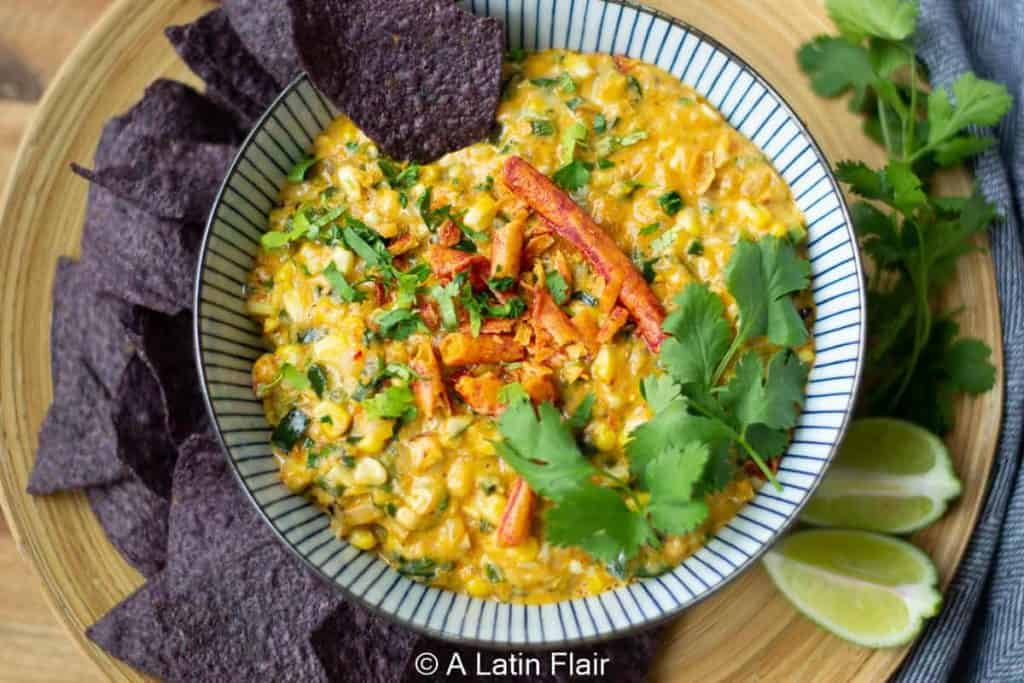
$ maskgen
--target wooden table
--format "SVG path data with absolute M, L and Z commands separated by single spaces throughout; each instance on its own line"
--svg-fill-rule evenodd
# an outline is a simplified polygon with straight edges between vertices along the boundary
M 6 186 L 7 176 L 25 128 L 43 91 L 73 48 L 113 0 L 0 0 L 0 186 Z M 57 682 L 89 683 L 102 680 L 95 668 L 75 646 L 64 629 L 57 621 L 43 597 L 37 578 L 29 564 L 21 555 L 0 512 L 0 683 Z

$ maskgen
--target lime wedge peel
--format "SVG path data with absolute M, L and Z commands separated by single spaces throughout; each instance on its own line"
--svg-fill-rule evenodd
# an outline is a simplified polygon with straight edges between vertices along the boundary
M 764 555 L 763 564 L 777 587 L 805 616 L 835 635 L 858 645 L 875 648 L 894 647 L 906 644 L 918 635 L 926 619 L 938 613 L 942 595 L 936 590 L 937 574 L 928 556 L 907 542 L 868 532 L 841 530 L 811 530 L 794 534 L 784 539 Z
M 897 534 L 905 534 L 921 529 L 941 517 L 950 502 L 961 494 L 962 486 L 956 475 L 946 447 L 936 436 L 908 422 L 886 418 L 869 418 L 855 421 L 851 426 L 835 460 L 801 516 L 802 521 L 819 526 L 854 528 Z

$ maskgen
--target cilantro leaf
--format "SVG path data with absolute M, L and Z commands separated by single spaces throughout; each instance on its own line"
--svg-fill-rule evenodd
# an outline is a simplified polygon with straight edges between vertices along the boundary
M 416 413 L 415 401 L 413 393 L 409 386 L 404 384 L 394 384 L 361 403 L 370 418 L 375 419 L 383 418 L 387 419 L 410 418 L 414 417 Z
M 559 305 L 565 304 L 569 299 L 571 292 L 569 286 L 561 274 L 556 270 L 550 270 L 546 272 L 545 279 L 546 286 L 551 295 L 553 300 Z
M 810 266 L 808 261 L 800 257 L 793 246 L 784 240 L 769 235 L 756 242 L 744 239 L 738 242 L 726 268 L 726 278 L 728 286 L 740 309 L 739 333 L 737 339 L 741 341 L 764 335 L 774 344 L 787 347 L 799 346 L 809 335 L 790 295 L 806 288 L 809 284 Z
M 612 490 L 586 482 L 564 493 L 557 505 L 544 514 L 546 540 L 556 546 L 579 546 L 593 557 L 603 562 L 615 562 L 623 556 L 628 558 L 636 554 L 641 546 L 653 538 L 651 529 L 643 516 L 629 509 L 621 497 Z
M 653 526 L 661 532 L 669 534 L 684 534 L 692 531 L 708 517 L 709 510 L 703 498 L 695 495 L 711 453 L 709 445 L 691 441 L 684 446 L 675 446 L 668 448 L 648 464 L 644 474 L 644 479 L 650 494 L 648 509 Z
M 654 414 L 660 413 L 672 402 L 681 398 L 681 388 L 669 375 L 654 375 L 643 378 L 640 386 L 641 394 Z M 664 346 L 661 351 L 664 353 Z
M 596 400 L 596 396 L 592 393 L 588 393 L 578 405 L 569 418 L 568 425 L 573 431 L 580 431 L 591 421 L 593 406 Z
M 580 189 L 589 183 L 591 174 L 590 170 L 585 163 L 578 160 L 573 160 L 556 171 L 552 176 L 552 180 L 559 186 L 567 191 L 574 192 Z
M 980 340 L 971 338 L 961 338 L 952 343 L 945 352 L 944 365 L 948 370 L 950 386 L 957 391 L 973 394 L 980 394 L 991 390 L 995 384 L 996 370 L 989 360 L 993 350 Z
M 904 40 L 914 32 L 918 11 L 917 0 L 872 0 L 868 2 L 861 0 L 827 0 L 826 5 L 829 16 L 843 34 L 854 42 L 860 42 L 867 37 L 876 37 L 894 41 Z
M 512 401 L 499 419 L 498 426 L 504 440 L 495 444 L 500 456 L 516 470 L 538 494 L 559 501 L 582 485 L 594 472 L 592 465 L 584 457 L 571 431 L 563 422 L 557 410 L 549 403 L 542 403 L 535 413 L 532 404 L 527 400 L 520 398 Z
M 332 289 L 335 295 L 344 301 L 351 303 L 364 301 L 366 297 L 365 293 L 354 288 L 345 278 L 332 261 L 322 272 Z
M 455 305 L 455 300 L 459 297 L 463 283 L 459 276 L 447 284 L 434 286 L 430 291 L 432 295 L 438 303 L 442 326 L 449 331 L 455 330 L 458 325 L 458 320 Z
M 685 387 L 692 384 L 701 395 L 710 391 L 716 370 L 729 348 L 733 334 L 725 315 L 725 310 L 721 299 L 704 284 L 690 283 L 676 298 L 676 308 L 665 320 L 663 328 L 671 337 L 664 341 L 660 353 L 660 362 L 676 381 Z
M 299 161 L 291 168 L 287 177 L 288 180 L 295 183 L 300 183 L 304 181 L 309 170 L 317 161 L 316 157 L 311 155 L 305 157 Z
M 851 108 L 858 110 L 863 105 L 867 91 L 874 84 L 876 77 L 868 52 L 862 47 L 842 38 L 820 35 L 802 46 L 798 51 L 797 56 L 800 67 L 811 80 L 812 89 L 820 96 L 832 98 L 852 89 L 855 94 Z
M 763 362 L 756 351 L 748 351 L 737 363 L 735 374 L 720 395 L 720 401 L 723 408 L 734 413 L 743 427 L 754 424 L 763 424 L 772 429 L 787 429 L 795 425 L 799 408 L 803 406 L 805 388 L 809 370 L 793 353 L 786 351 L 776 352 L 769 361 L 766 376 Z
M 687 409 L 687 402 L 683 400 L 673 400 L 649 421 L 635 428 L 626 447 L 632 473 L 639 478 L 643 477 L 648 464 L 670 446 L 677 443 L 699 442 L 714 446 L 719 443 L 731 440 L 735 435 L 728 425 L 717 419 L 693 415 Z
M 928 98 L 928 144 L 932 146 L 951 137 L 968 126 L 993 126 L 1008 112 L 1013 101 L 1004 85 L 981 79 L 971 72 L 966 72 L 952 84 L 952 93 L 956 100 L 955 106 L 950 100 L 949 93 L 943 88 L 939 87 L 934 89 Z
M 404 340 L 420 329 L 423 323 L 419 313 L 403 308 L 395 308 L 384 313 L 375 319 L 379 327 L 379 333 L 382 337 L 397 340 Z
M 569 163 L 574 159 L 576 147 L 579 145 L 585 146 L 584 141 L 586 141 L 588 132 L 586 126 L 580 122 L 575 122 L 564 129 L 561 138 L 561 144 L 559 150 L 559 157 L 562 163 Z

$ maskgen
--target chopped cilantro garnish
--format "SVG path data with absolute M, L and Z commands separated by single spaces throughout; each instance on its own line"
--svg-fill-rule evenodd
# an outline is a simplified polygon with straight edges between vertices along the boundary
M 655 222 L 645 226 L 640 229 L 639 234 L 642 236 L 649 236 L 654 234 L 660 230 L 661 226 L 660 222 Z
M 553 175 L 552 179 L 555 183 L 567 191 L 574 192 L 580 189 L 589 183 L 591 172 L 589 165 L 579 160 L 574 160 L 557 170 Z
M 345 302 L 353 303 L 365 300 L 366 294 L 356 289 L 347 281 L 342 273 L 337 268 L 333 260 L 322 273 L 330 285 L 335 295 Z
M 505 276 L 503 277 L 493 277 L 488 279 L 487 282 L 488 287 L 497 292 L 505 292 L 510 290 L 516 285 L 516 279 L 509 276 Z
M 287 179 L 292 182 L 296 183 L 300 183 L 304 181 L 309 170 L 317 161 L 316 156 L 306 156 L 295 164 L 290 170 Z
M 530 122 L 533 135 L 541 137 L 552 136 L 555 131 L 555 126 L 550 120 L 544 119 L 535 119 Z
M 690 242 L 687 248 L 687 254 L 694 256 L 702 256 L 704 252 L 704 247 L 703 242 L 699 239 L 695 239 Z
M 419 313 L 405 308 L 396 308 L 388 311 L 376 318 L 376 322 L 379 326 L 378 334 L 385 339 L 405 340 L 423 326 Z
M 673 190 L 661 195 L 658 199 L 658 204 L 666 214 L 672 216 L 678 213 L 683 207 L 683 199 L 677 191 Z
M 602 134 L 606 132 L 608 127 L 607 120 L 605 116 L 601 113 L 597 113 L 594 118 L 593 126 L 595 133 Z
M 388 419 L 406 419 L 414 417 L 416 413 L 414 394 L 408 385 L 396 384 L 388 387 L 368 399 L 362 401 L 362 405 L 371 419 L 383 418 Z
M 563 276 L 556 270 L 550 270 L 546 272 L 545 279 L 546 286 L 553 299 L 557 304 L 562 305 L 566 303 L 569 299 L 571 292 L 570 288 Z

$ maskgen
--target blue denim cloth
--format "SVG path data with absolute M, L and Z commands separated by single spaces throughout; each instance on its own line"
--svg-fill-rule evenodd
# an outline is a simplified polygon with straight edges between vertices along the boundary
M 999 207 L 1006 219 L 992 229 L 992 251 L 1001 301 L 1006 389 L 1002 432 L 989 490 L 982 514 L 964 559 L 948 591 L 941 614 L 931 621 L 895 681 L 1024 681 L 1024 470 L 1019 469 L 1024 399 L 1024 256 L 1021 237 L 1021 202 L 1024 197 L 1024 125 L 1021 102 L 1024 98 L 1024 0 L 922 0 L 918 35 L 920 54 L 930 70 L 932 83 L 947 86 L 966 69 L 1007 85 L 1015 99 L 1015 106 L 996 131 L 1000 145 L 980 158 L 975 165 L 976 180 L 984 194 Z

